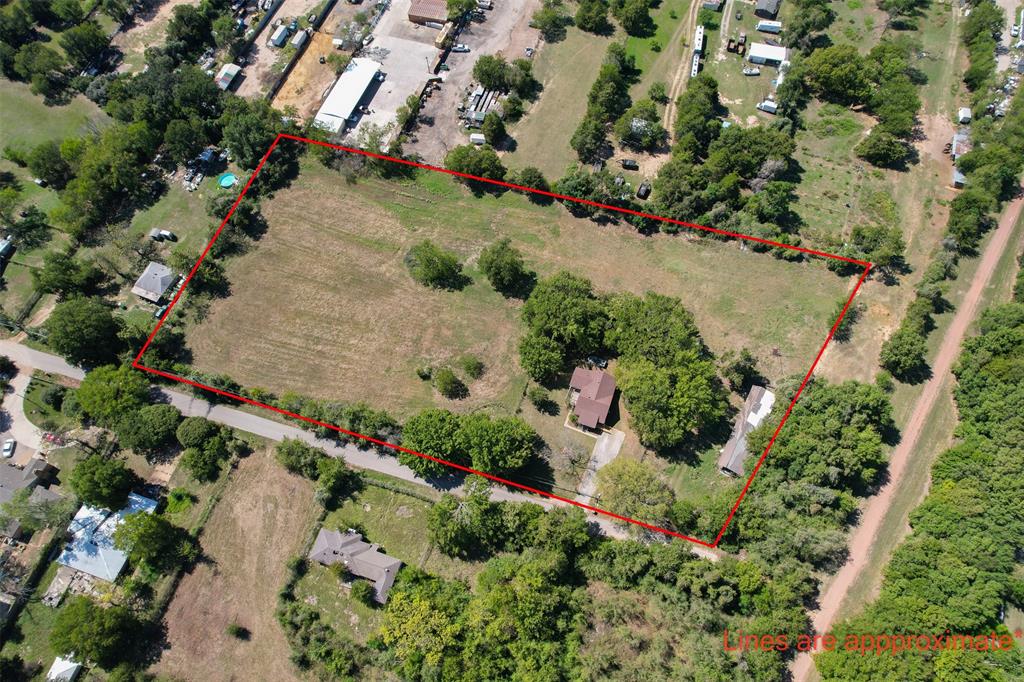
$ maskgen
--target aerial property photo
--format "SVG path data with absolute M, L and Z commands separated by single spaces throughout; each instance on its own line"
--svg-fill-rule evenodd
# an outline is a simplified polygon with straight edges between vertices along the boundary
M 0 0 L 0 680 L 484 680 L 1005 681 L 1024 679 L 1024 424 L 1024 186 L 1024 7 L 1011 0 L 903 4 L 793 0 Z

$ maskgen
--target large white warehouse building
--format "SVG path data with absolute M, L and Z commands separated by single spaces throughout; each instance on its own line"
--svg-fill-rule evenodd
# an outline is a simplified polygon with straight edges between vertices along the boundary
M 354 58 L 343 73 L 338 78 L 315 117 L 315 123 L 320 127 L 333 133 L 343 131 L 354 115 L 365 94 L 380 72 L 381 64 L 368 58 Z

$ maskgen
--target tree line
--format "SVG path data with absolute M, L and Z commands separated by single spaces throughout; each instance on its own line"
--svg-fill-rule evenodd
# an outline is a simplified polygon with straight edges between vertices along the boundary
M 1024 303 L 1017 301 L 991 308 L 982 313 L 978 334 L 966 341 L 954 370 L 957 382 L 954 393 L 959 413 L 956 444 L 939 455 L 932 467 L 929 493 L 910 516 L 911 533 L 895 551 L 884 574 L 880 595 L 859 614 L 840 623 L 834 630 L 840 639 L 848 633 L 937 634 L 964 635 L 1011 634 L 1000 618 L 1008 605 L 1024 609 L 1024 583 L 1019 570 L 1024 530 L 1024 478 L 1021 474 L 1020 445 L 1024 440 L 1024 373 Z M 1007 651 L 975 651 L 962 646 L 938 651 L 911 651 L 881 656 L 861 656 L 840 650 L 818 655 L 815 661 L 823 680 L 853 682 L 882 679 L 959 681 L 1016 679 L 1024 665 L 1019 643 Z

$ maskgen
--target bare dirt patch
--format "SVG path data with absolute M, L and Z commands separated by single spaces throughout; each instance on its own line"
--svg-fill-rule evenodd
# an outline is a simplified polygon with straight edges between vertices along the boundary
M 172 17 L 174 7 L 186 5 L 198 6 L 200 0 L 152 0 L 144 10 L 136 14 L 133 25 L 126 31 L 117 33 L 111 41 L 112 45 L 121 49 L 124 54 L 124 61 L 118 71 L 134 73 L 142 69 L 144 52 L 147 47 L 161 45 L 165 42 L 165 31 Z
M 336 4 L 320 29 L 311 36 L 308 46 L 272 102 L 274 106 L 280 109 L 289 106 L 295 107 L 299 118 L 306 119 L 314 115 L 325 97 L 326 93 L 337 77 L 332 67 L 326 63 L 321 64 L 319 60 L 337 51 L 332 42 L 334 33 L 339 25 L 352 20 L 356 13 L 360 11 L 360 7 L 341 0 Z
M 260 449 L 241 462 L 200 537 L 204 552 L 210 559 L 182 579 L 166 614 L 168 648 L 154 667 L 153 673 L 189 680 L 289 680 L 298 679 L 289 658 L 290 648 L 274 616 L 279 588 L 285 583 L 287 559 L 299 552 L 317 515 L 310 482 L 280 469 L 269 449 Z M 237 623 L 251 632 L 249 641 L 236 639 L 225 632 L 230 623 Z

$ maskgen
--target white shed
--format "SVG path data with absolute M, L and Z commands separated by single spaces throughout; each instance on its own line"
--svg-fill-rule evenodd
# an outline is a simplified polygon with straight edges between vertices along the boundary
M 749 48 L 747 59 L 752 63 L 778 66 L 787 59 L 787 49 L 782 46 L 771 45 L 764 43 L 752 43 Z
M 299 31 L 293 37 L 290 42 L 291 46 L 297 49 L 301 47 L 305 43 L 310 34 L 305 31 Z
M 480 133 L 471 133 L 470 136 L 470 142 L 475 145 L 481 145 L 485 144 L 486 140 L 485 136 Z
M 47 673 L 46 678 L 47 682 L 74 682 L 81 672 L 82 668 L 81 664 L 71 659 L 57 656 Z
M 281 25 L 274 31 L 268 43 L 276 47 L 282 47 L 287 40 L 289 33 L 287 26 Z

